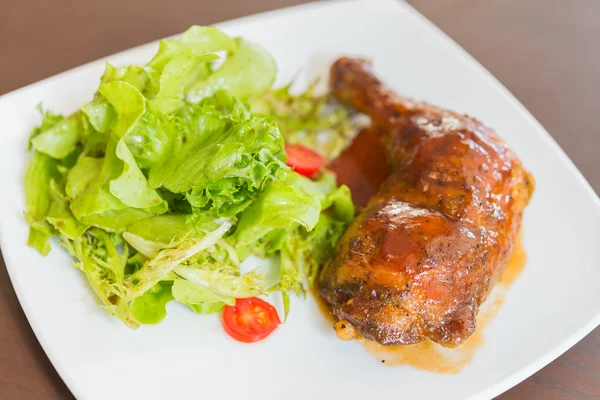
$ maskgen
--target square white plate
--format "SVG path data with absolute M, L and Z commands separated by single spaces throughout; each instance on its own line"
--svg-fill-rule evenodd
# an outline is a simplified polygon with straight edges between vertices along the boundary
M 130 330 L 117 320 L 108 316 L 97 304 L 82 275 L 70 266 L 70 258 L 56 244 L 50 257 L 44 258 L 26 246 L 27 226 L 22 215 L 24 204 L 22 181 L 29 157 L 25 151 L 28 133 L 40 120 L 34 106 L 40 102 L 53 111 L 69 113 L 91 97 L 104 67 L 101 60 L 45 80 L 0 98 L 2 193 L 0 197 L 0 236 L 3 254 L 17 295 L 43 348 L 75 396 L 82 400 L 228 398 L 261 399 L 274 397 L 285 399 L 336 398 L 359 399 L 386 396 L 425 399 L 489 399 L 528 377 L 573 345 L 600 323 L 600 201 L 566 155 L 521 104 L 480 65 L 409 6 L 392 0 L 370 0 L 314 4 L 254 16 L 218 25 L 227 32 L 260 43 L 273 53 L 279 64 L 278 84 L 286 82 L 299 70 L 302 78 L 326 74 L 329 63 L 343 53 L 374 58 L 376 72 L 399 93 L 473 115 L 495 129 L 518 153 L 537 180 L 537 190 L 524 218 L 524 246 L 528 253 L 528 266 L 509 291 L 504 304 L 485 332 L 485 342 L 471 363 L 458 375 L 440 375 L 405 367 L 389 368 L 376 361 L 357 343 L 340 342 L 324 325 L 313 299 L 293 301 L 289 320 L 266 341 L 253 345 L 238 344 L 223 333 L 217 316 L 196 316 L 185 308 L 171 303 L 168 318 L 159 325 Z M 158 46 L 152 43 L 108 58 L 114 64 L 144 63 Z

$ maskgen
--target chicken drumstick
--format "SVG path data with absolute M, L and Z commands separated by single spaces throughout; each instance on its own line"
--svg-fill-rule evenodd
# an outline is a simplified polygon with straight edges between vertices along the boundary
M 432 106 L 406 100 L 389 91 L 371 72 L 368 61 L 343 57 L 331 67 L 331 89 L 336 97 L 370 116 L 378 131 L 385 132 L 387 160 L 393 172 L 344 234 L 333 259 L 321 272 L 317 288 L 345 327 L 386 346 L 415 343 L 428 338 L 450 348 L 459 345 L 474 332 L 478 309 L 506 264 L 517 239 L 523 212 L 533 192 L 534 182 L 519 160 L 494 132 L 473 118 Z

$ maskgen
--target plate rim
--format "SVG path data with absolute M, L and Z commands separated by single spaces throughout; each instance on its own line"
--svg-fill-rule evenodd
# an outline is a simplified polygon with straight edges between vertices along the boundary
M 252 20 L 271 19 L 286 14 L 291 14 L 318 9 L 336 8 L 342 5 L 379 4 L 386 4 L 406 13 L 431 34 L 432 38 L 441 46 L 451 51 L 455 57 L 465 62 L 503 98 L 524 120 L 535 128 L 532 133 L 537 135 L 546 142 L 562 163 L 574 176 L 578 183 L 585 191 L 596 208 L 600 210 L 600 199 L 595 191 L 574 163 L 543 126 L 515 96 L 489 71 L 463 48 L 411 5 L 402 0 L 333 0 L 335 1 L 305 3 L 249 15 L 209 25 L 224 28 Z M 493 398 L 517 385 L 562 355 L 600 325 L 600 307 L 596 313 L 588 322 L 577 329 L 567 338 L 558 343 L 541 356 L 525 363 L 521 367 L 499 379 L 485 389 L 470 396 L 471 400 Z M 36 321 L 29 318 L 31 308 L 24 290 L 13 276 L 14 272 L 12 266 L 17 264 L 12 252 L 2 252 L 9 278 L 29 324 L 43 350 L 64 383 L 77 399 L 87 399 L 86 392 L 72 376 L 68 369 L 61 362 L 52 345 L 45 338 L 42 327 Z M 14 97 L 65 76 L 94 66 L 110 58 L 122 56 L 130 52 L 157 45 L 160 40 L 154 40 L 97 59 L 34 82 L 4 94 L 0 95 L 0 108 Z M 5 243 L 4 234 L 0 229 L 0 248 Z M 178 33 L 169 37 L 177 37 Z

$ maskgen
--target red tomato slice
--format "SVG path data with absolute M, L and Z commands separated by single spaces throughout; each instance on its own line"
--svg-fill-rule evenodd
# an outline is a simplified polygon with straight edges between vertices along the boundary
M 259 341 L 265 338 L 273 332 L 281 322 L 275 308 L 268 303 L 256 297 L 236 299 L 236 304 L 233 306 L 225 306 L 223 313 L 223 326 L 225 330 L 230 336 L 239 341 L 247 343 L 251 343 Z
M 323 158 L 317 153 L 301 145 L 287 144 L 285 146 L 285 150 L 287 154 L 287 160 L 286 164 L 291 167 L 300 174 L 305 176 L 310 177 L 316 173 L 322 166 L 324 162 Z

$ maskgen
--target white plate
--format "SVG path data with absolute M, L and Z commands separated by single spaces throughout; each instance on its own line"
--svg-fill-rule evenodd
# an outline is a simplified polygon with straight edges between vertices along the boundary
M 289 320 L 269 339 L 255 345 L 240 344 L 224 335 L 217 316 L 195 316 L 184 307 L 170 304 L 168 318 L 159 325 L 130 330 L 99 308 L 81 273 L 69 267 L 70 259 L 58 245 L 47 259 L 26 246 L 27 226 L 22 216 L 24 200 L 22 182 L 28 157 L 25 151 L 28 131 L 40 121 L 34 106 L 41 101 L 51 110 L 68 113 L 91 97 L 104 67 L 100 60 L 0 97 L 2 190 L 0 198 L 1 245 L 11 279 L 29 321 L 51 361 L 76 397 L 87 400 L 226 398 L 262 399 L 275 397 L 289 399 L 332 398 L 362 399 L 390 396 L 414 399 L 488 399 L 518 383 L 560 355 L 600 323 L 600 202 L 581 174 L 535 119 L 487 71 L 415 11 L 403 3 L 387 0 L 338 3 L 313 4 L 245 18 L 219 25 L 225 31 L 261 43 L 273 53 L 279 64 L 279 84 L 287 81 L 300 69 L 303 77 L 326 74 L 329 63 L 342 53 L 373 57 L 377 72 L 400 93 L 473 115 L 495 128 L 520 156 L 537 179 L 537 189 L 524 220 L 524 244 L 529 257 L 525 271 L 509 291 L 503 307 L 485 332 L 486 341 L 470 364 L 458 375 L 439 375 L 406 367 L 386 368 L 369 356 L 359 344 L 338 341 L 332 331 L 325 328 L 313 299 L 293 301 Z M 156 49 L 155 42 L 108 58 L 112 63 L 121 64 L 147 61 Z

